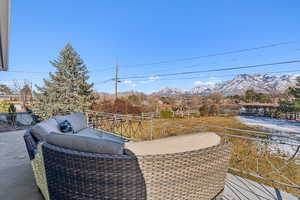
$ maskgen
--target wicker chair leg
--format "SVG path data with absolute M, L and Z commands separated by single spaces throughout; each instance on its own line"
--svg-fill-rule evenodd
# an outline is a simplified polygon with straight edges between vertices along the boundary
M 44 165 L 43 153 L 41 148 L 41 144 L 39 144 L 37 148 L 38 149 L 38 153 L 36 154 L 34 159 L 31 161 L 34 175 L 35 177 L 36 183 L 39 190 L 45 199 L 48 200 L 50 199 L 49 196 L 47 181 L 45 172 Z

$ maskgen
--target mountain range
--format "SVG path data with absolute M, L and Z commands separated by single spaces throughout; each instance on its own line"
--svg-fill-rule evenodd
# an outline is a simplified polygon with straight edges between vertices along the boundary
M 246 74 L 242 74 L 237 76 L 233 79 L 222 83 L 211 83 L 207 84 L 203 83 L 200 85 L 189 90 L 184 90 L 176 88 L 166 87 L 157 92 L 153 93 L 153 95 L 162 96 L 171 96 L 194 95 L 207 95 L 213 93 L 221 93 L 227 96 L 230 95 L 240 95 L 246 93 L 244 92 L 251 89 L 257 92 L 266 93 L 279 93 L 283 92 L 291 86 L 295 86 L 297 79 L 298 75 L 283 75 L 279 76 L 266 74 L 256 74 L 252 75 Z

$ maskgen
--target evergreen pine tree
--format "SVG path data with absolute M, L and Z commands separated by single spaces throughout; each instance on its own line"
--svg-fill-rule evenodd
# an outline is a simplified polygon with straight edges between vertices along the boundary
M 292 102 L 294 111 L 296 112 L 300 112 L 300 76 L 298 76 L 296 86 L 289 89 L 289 93 L 294 97 L 294 100 Z
M 289 92 L 295 99 L 300 100 L 300 75 L 298 78 L 297 76 L 297 81 L 296 86 L 289 89 Z
M 292 102 L 288 101 L 280 101 L 279 103 L 279 107 L 277 109 L 280 113 L 284 113 L 286 118 L 288 118 L 289 114 L 290 113 L 294 111 L 293 104 Z
M 35 94 L 36 99 L 36 103 L 33 107 L 34 111 L 39 111 L 45 112 L 46 116 L 51 116 L 60 114 L 64 114 L 72 112 L 83 112 L 89 109 L 95 98 L 92 88 L 94 84 L 89 84 L 87 81 L 89 78 L 87 69 L 83 63 L 79 55 L 73 48 L 71 44 L 67 44 L 64 48 L 60 53 L 59 57 L 50 63 L 55 67 L 57 71 L 53 73 L 49 73 L 50 79 L 48 80 L 44 80 L 44 86 L 40 87 L 36 85 L 37 91 Z

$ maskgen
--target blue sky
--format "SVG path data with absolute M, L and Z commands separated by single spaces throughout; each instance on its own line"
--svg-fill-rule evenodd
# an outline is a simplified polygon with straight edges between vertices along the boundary
M 0 72 L 0 83 L 11 83 L 11 80 L 20 80 L 27 79 L 35 84 L 43 85 L 42 79 L 48 77 L 47 72 L 55 70 L 48 61 L 55 59 L 66 43 L 70 42 L 81 56 L 90 71 L 90 81 L 95 83 L 96 91 L 113 92 L 114 87 L 112 82 L 102 83 L 103 81 L 114 77 L 113 69 L 117 56 L 120 64 L 120 76 L 124 77 L 132 75 L 149 75 L 149 80 L 125 80 L 120 86 L 120 91 L 133 90 L 151 92 L 166 86 L 188 89 L 202 83 L 225 81 L 232 78 L 235 74 L 248 73 L 260 73 L 287 70 L 298 70 L 300 65 L 295 64 L 251 69 L 178 76 L 178 78 L 197 77 L 194 79 L 162 80 L 155 74 L 212 69 L 224 67 L 239 66 L 291 60 L 300 58 L 300 24 L 300 1 L 295 0 L 287 1 L 260 0 L 246 1 L 217 0 L 213 1 L 185 0 L 128 0 L 124 1 L 102 0 L 54 0 L 42 1 L 38 0 L 22 1 L 12 0 L 12 6 L 10 48 L 10 72 Z M 150 65 L 130 67 L 125 66 L 130 65 L 192 57 L 240 49 L 249 48 L 287 41 L 295 41 L 287 45 L 236 54 L 197 59 L 181 62 L 175 62 L 156 65 Z M 100 71 L 108 68 L 113 68 L 106 71 Z M 15 72 L 13 71 L 25 71 L 26 73 Z M 29 73 L 31 72 L 46 72 L 44 73 Z

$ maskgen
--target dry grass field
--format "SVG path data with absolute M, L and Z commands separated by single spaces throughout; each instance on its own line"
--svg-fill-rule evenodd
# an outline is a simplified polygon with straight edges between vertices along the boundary
M 202 124 L 203 125 L 224 127 L 231 128 L 248 130 L 252 131 L 259 130 L 258 128 L 248 126 L 240 122 L 233 117 L 225 117 L 213 116 L 213 117 L 185 118 L 160 119 L 146 120 L 143 121 L 133 120 L 124 121 L 124 122 L 115 123 L 111 121 L 103 121 L 101 125 L 102 129 L 120 134 L 125 137 L 129 138 L 132 140 L 148 140 L 161 138 L 166 137 L 192 133 L 199 132 L 216 132 L 232 134 L 239 135 L 253 135 L 252 133 L 240 132 L 232 130 L 227 130 L 220 128 L 211 128 L 198 125 Z M 110 128 L 113 127 L 113 130 Z

